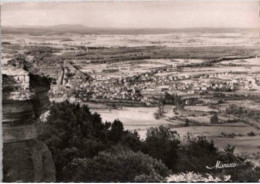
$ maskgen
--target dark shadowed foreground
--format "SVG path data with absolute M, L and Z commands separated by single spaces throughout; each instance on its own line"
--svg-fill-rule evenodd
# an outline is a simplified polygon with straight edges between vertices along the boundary
M 205 137 L 194 137 L 188 133 L 185 139 L 181 140 L 176 132 L 161 126 L 157 128 L 149 128 L 145 141 L 140 141 L 138 134 L 124 130 L 123 125 L 118 119 L 111 123 L 107 122 L 103 123 L 99 115 L 91 113 L 87 106 L 82 106 L 71 104 L 67 102 L 51 104 L 50 114 L 45 125 L 44 132 L 41 138 L 48 146 L 52 153 L 56 168 L 56 174 L 57 182 L 157 182 L 166 181 L 168 176 L 185 172 L 195 172 L 203 176 L 207 174 L 220 178 L 230 175 L 230 181 L 258 181 L 260 176 L 260 168 L 247 161 L 241 156 L 234 154 L 234 147 L 227 145 L 223 152 L 217 149 L 212 141 L 208 141 Z M 214 166 L 218 160 L 224 163 L 235 163 L 239 166 L 235 168 L 226 168 L 209 170 L 205 166 Z

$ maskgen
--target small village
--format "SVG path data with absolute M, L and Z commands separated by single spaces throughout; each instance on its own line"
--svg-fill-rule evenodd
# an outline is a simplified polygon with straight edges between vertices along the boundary
M 233 93 L 242 94 L 250 92 L 259 92 L 260 87 L 259 83 L 260 77 L 258 73 L 250 73 L 250 71 L 239 72 L 230 70 L 221 72 L 216 70 L 200 72 L 192 72 L 194 68 L 182 68 L 182 72 L 175 67 L 168 65 L 168 67 L 163 67 L 153 68 L 149 71 L 141 72 L 131 76 L 123 74 L 115 77 L 113 73 L 120 73 L 120 71 L 107 68 L 110 72 L 109 73 L 99 72 L 88 74 L 91 78 L 91 80 L 82 79 L 83 74 L 80 75 L 72 73 L 69 74 L 69 70 L 65 68 L 65 74 L 63 74 L 63 81 L 61 83 L 61 74 L 49 94 L 54 98 L 68 98 L 72 102 L 93 102 L 109 104 L 110 103 L 119 103 L 128 106 L 142 105 L 145 106 L 153 106 L 159 103 L 163 94 L 168 93 L 186 97 L 184 99 L 193 98 L 195 94 L 199 98 L 203 95 L 207 96 L 207 95 L 215 93 L 231 94 Z M 58 83 L 62 85 L 57 85 Z

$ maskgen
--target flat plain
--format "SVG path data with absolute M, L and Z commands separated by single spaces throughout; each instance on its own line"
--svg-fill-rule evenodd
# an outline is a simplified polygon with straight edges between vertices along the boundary
M 181 137 L 185 137 L 189 132 L 195 135 L 202 135 L 213 140 L 220 149 L 229 144 L 236 146 L 236 152 L 241 153 L 259 154 L 260 150 L 259 140 L 260 136 L 260 56 L 258 32 L 248 29 L 234 30 L 206 29 L 202 31 L 197 29 L 147 32 L 119 30 L 112 33 L 108 31 L 97 34 L 93 31 L 84 33 L 64 32 L 53 32 L 49 33 L 33 31 L 17 32 L 11 29 L 2 29 L 2 71 L 8 72 L 8 64 L 12 59 L 16 59 L 21 55 L 25 56 L 25 60 L 38 72 L 48 76 L 53 80 L 49 94 L 50 100 L 58 102 L 68 100 L 72 103 L 88 104 L 92 111 L 100 114 L 103 120 L 111 122 L 117 119 L 121 120 L 124 124 L 125 129 L 138 132 L 141 138 L 145 138 L 145 133 L 148 128 L 163 125 L 177 131 Z

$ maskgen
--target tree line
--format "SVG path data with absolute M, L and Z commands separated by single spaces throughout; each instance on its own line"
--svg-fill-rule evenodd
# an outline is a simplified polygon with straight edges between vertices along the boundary
M 192 171 L 204 175 L 208 173 L 217 176 L 231 175 L 231 181 L 258 181 L 260 177 L 260 168 L 247 161 L 241 156 L 234 154 L 234 147 L 229 145 L 223 151 L 216 148 L 213 141 L 209 141 L 204 137 L 196 137 L 189 134 L 184 138 L 181 138 L 177 132 L 163 126 L 147 129 L 146 140 L 141 140 L 137 133 L 125 130 L 123 124 L 119 119 L 112 122 L 103 122 L 99 114 L 90 112 L 88 106 L 72 104 L 66 101 L 61 103 L 53 103 L 50 108 L 50 114 L 47 120 L 44 124 L 43 133 L 40 137 L 48 146 L 52 154 L 56 169 L 56 178 L 57 182 L 161 182 L 166 181 L 166 177 L 172 174 L 187 172 Z M 240 165 L 236 168 L 229 168 L 218 170 L 208 170 L 206 166 L 214 166 L 218 160 L 224 163 L 230 163 L 234 162 Z

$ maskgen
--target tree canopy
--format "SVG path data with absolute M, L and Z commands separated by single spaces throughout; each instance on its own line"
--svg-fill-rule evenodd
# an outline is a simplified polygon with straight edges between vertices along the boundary
M 43 123 L 43 133 L 40 137 L 48 146 L 52 154 L 56 169 L 56 176 L 57 182 L 159 182 L 163 182 L 170 173 L 196 172 L 204 175 L 208 173 L 216 175 L 231 174 L 231 181 L 242 181 L 248 177 L 252 181 L 257 181 L 260 177 L 259 168 L 247 162 L 242 158 L 234 154 L 234 147 L 229 145 L 222 151 L 216 148 L 213 141 L 209 141 L 203 136 L 194 137 L 188 134 L 186 138 L 181 139 L 177 132 L 163 126 L 148 129 L 145 141 L 141 141 L 137 133 L 124 130 L 123 124 L 119 119 L 112 122 L 103 122 L 99 114 L 90 112 L 88 106 L 84 105 L 82 106 L 63 102 L 61 103 L 53 103 L 50 108 L 50 114 L 45 123 Z M 218 170 L 207 170 L 205 166 L 213 166 L 218 160 L 224 163 L 238 163 L 242 166 L 238 168 Z

